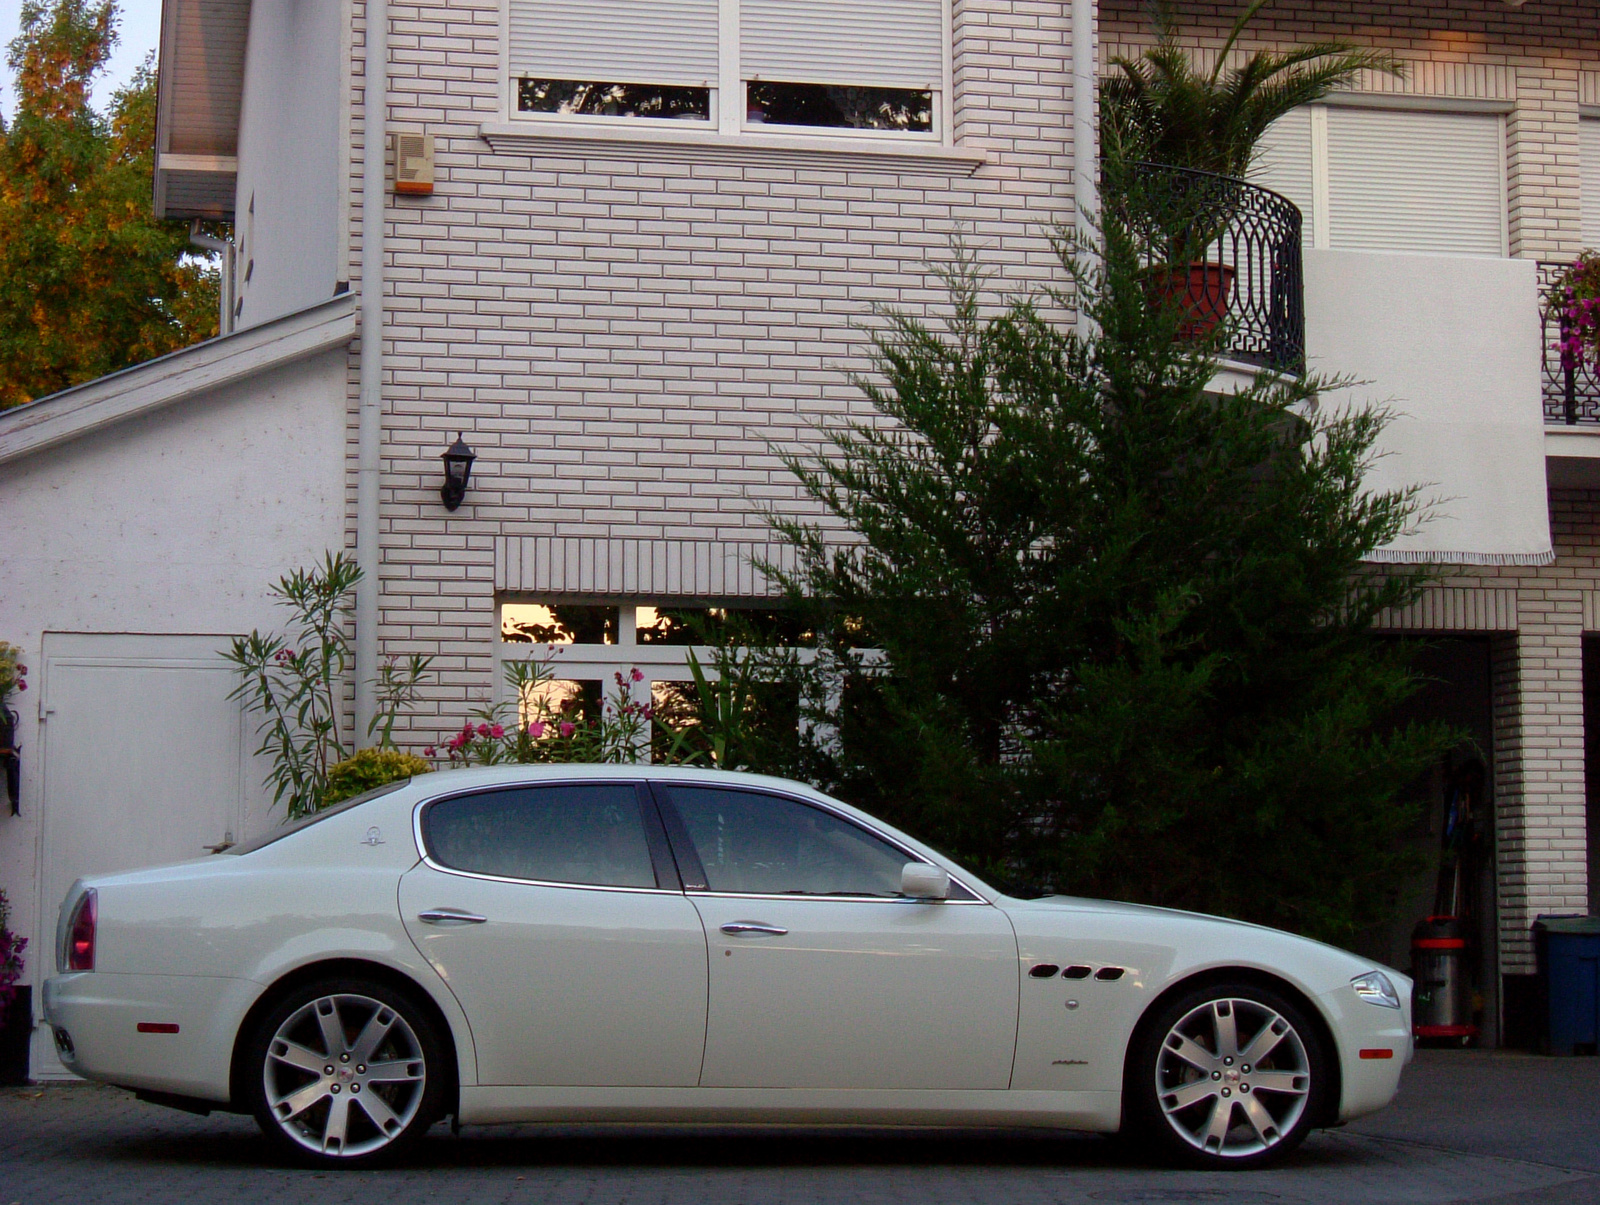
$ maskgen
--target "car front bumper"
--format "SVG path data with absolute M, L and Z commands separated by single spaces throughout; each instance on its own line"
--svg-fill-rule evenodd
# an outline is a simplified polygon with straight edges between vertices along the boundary
M 1358 998 L 1351 988 L 1341 988 L 1322 997 L 1321 1002 L 1331 1022 L 1339 1054 L 1342 1088 L 1338 1119 L 1342 1123 L 1377 1111 L 1390 1104 L 1398 1090 L 1402 1070 L 1414 1056 L 1410 1005 L 1411 983 L 1407 978 L 1390 973 L 1397 982 L 1401 1004 L 1399 1009 L 1374 1005 Z

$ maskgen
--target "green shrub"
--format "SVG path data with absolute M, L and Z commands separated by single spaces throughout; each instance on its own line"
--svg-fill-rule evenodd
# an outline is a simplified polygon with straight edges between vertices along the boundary
M 430 772 L 432 768 L 429 762 L 420 757 L 392 749 L 367 748 L 330 767 L 327 776 L 327 787 L 322 806 L 330 806 L 387 783 Z

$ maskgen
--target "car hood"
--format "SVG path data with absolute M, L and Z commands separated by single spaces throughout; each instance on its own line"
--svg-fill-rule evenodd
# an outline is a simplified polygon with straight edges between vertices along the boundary
M 1189 911 L 1131 903 L 1070 896 L 1049 896 L 1034 900 L 1005 900 L 1005 910 L 1020 919 L 1027 916 L 1036 924 L 1049 921 L 1045 918 L 1096 915 L 1115 919 L 1116 927 L 1127 936 L 1184 945 L 1194 941 L 1238 950 L 1255 949 L 1285 953 L 1291 950 L 1341 983 L 1370 970 L 1383 970 L 1399 983 L 1409 984 L 1409 978 L 1399 971 L 1373 960 L 1321 941 L 1260 924 Z

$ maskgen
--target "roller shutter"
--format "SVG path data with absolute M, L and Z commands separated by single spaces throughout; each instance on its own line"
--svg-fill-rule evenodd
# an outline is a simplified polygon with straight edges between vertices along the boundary
M 1258 144 L 1256 156 L 1249 173 L 1252 182 L 1282 194 L 1299 208 L 1303 217 L 1304 241 L 1310 242 L 1313 229 L 1313 171 L 1309 109 L 1301 108 L 1286 115 L 1271 126 Z
M 743 0 L 741 4 L 741 77 L 800 83 L 893 87 L 938 90 L 943 86 L 943 6 L 940 0 Z
M 1585 117 L 1580 120 L 1580 146 L 1581 180 L 1580 186 L 1582 223 L 1581 238 L 1585 247 L 1600 249 L 1600 118 Z
M 715 85 L 718 74 L 718 0 L 509 0 L 509 58 L 512 77 L 524 77 L 687 86 Z
M 1332 248 L 1504 255 L 1503 124 L 1496 114 L 1426 112 L 1329 106 L 1328 117 L 1329 238 Z

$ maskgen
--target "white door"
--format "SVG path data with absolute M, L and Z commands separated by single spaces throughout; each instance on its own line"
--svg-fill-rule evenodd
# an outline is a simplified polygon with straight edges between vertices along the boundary
M 698 915 L 681 891 L 650 797 L 635 783 L 604 782 L 513 787 L 446 798 L 425 805 L 420 822 L 428 859 L 402 877 L 399 902 L 411 938 L 457 996 L 473 1033 L 480 1084 L 539 1086 L 694 1086 L 698 1080 L 705 1037 L 706 943 Z
M 42 976 L 54 973 L 54 939 L 59 904 L 76 878 L 206 856 L 206 846 L 242 836 L 253 768 L 242 707 L 227 697 L 235 685 L 232 669 L 218 654 L 231 638 L 218 636 L 44 634 L 40 683 L 42 774 L 39 929 L 29 957 Z M 35 1074 L 56 1070 L 52 1045 L 35 1040 Z
M 721 1087 L 860 1089 L 1006 1089 L 1009 1085 L 1017 1034 L 1018 972 L 1016 937 L 1006 915 L 968 893 L 942 903 L 912 902 L 896 896 L 908 854 L 841 816 L 785 797 L 743 790 L 658 784 L 686 880 L 704 924 L 709 946 L 709 1009 L 702 1086 Z

